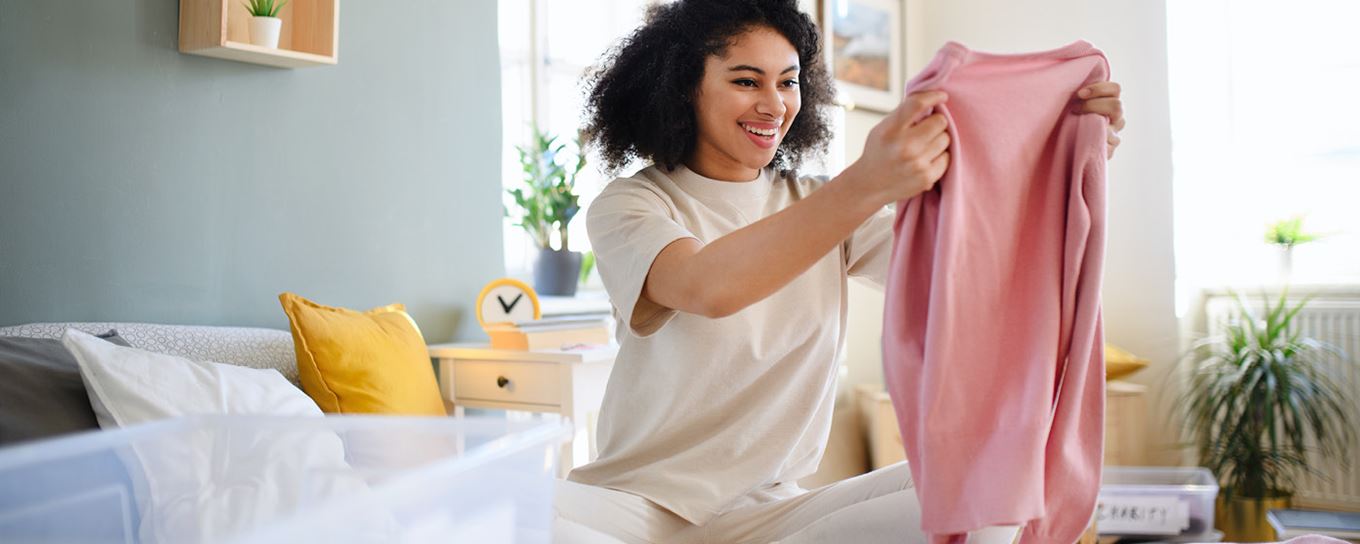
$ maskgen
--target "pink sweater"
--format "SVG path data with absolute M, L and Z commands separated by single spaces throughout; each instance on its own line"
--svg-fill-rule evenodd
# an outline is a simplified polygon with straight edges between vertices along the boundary
M 950 100 L 939 108 L 949 120 L 951 167 L 933 190 L 898 204 L 895 244 L 887 287 L 883 337 L 883 360 L 887 387 L 893 399 L 922 510 L 922 528 L 935 542 L 956 541 L 965 532 L 987 526 L 1027 524 L 1021 542 L 1073 543 L 1091 520 L 1099 484 L 1103 443 L 1104 371 L 1100 294 L 1105 238 L 1105 116 L 1072 114 L 1079 88 L 1108 79 L 1109 65 L 1102 52 L 1083 40 L 1052 51 L 1007 55 L 976 52 L 954 42 L 947 43 L 923 72 L 909 82 L 906 91 L 946 90 Z

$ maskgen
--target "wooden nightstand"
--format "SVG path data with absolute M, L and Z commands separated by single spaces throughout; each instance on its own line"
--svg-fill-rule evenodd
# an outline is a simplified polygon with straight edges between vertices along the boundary
M 1106 381 L 1105 441 L 1104 456 L 1104 466 L 1139 466 L 1147 464 L 1144 443 L 1144 431 L 1147 411 L 1147 386 L 1118 380 Z
M 563 447 L 559 471 L 561 476 L 596 457 L 595 422 L 617 350 L 614 346 L 572 351 L 525 351 L 497 350 L 480 343 L 430 344 L 429 355 L 438 361 L 438 382 L 445 403 L 455 415 L 462 415 L 464 408 L 497 409 L 560 414 L 574 423 L 574 439 Z

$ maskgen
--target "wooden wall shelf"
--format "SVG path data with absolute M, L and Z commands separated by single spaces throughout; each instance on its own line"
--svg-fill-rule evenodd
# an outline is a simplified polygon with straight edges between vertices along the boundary
M 283 22 L 278 49 L 256 46 L 249 43 L 249 26 L 250 16 L 240 0 L 180 0 L 179 45 L 180 52 L 257 64 L 288 68 L 337 64 L 338 57 L 338 34 L 339 0 L 290 0 L 278 14 Z

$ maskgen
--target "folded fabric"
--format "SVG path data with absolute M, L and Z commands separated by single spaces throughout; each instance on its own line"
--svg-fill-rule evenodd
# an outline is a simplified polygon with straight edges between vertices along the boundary
M 936 541 L 958 540 L 967 533 L 988 526 L 1025 524 L 1021 542 L 1074 542 L 1091 520 L 1099 485 L 1103 432 L 1103 367 L 1100 292 L 1105 230 L 1105 117 L 1075 114 L 1077 90 L 1108 78 L 1109 66 L 1102 52 L 1083 40 L 1056 50 L 1008 55 L 977 52 L 951 41 L 907 87 L 907 92 L 943 90 L 950 99 L 936 109 L 949 121 L 951 165 L 935 188 L 898 205 L 895 244 L 885 296 L 883 366 L 922 509 L 922 529 Z
M 286 518 L 305 507 L 331 498 L 369 492 L 367 482 L 348 465 L 343 439 L 323 425 L 310 423 L 324 415 L 313 401 L 274 369 L 253 369 L 212 362 L 202 362 L 110 344 L 70 328 L 61 340 L 78 362 L 101 427 L 112 428 L 189 415 L 291 416 L 301 418 L 294 422 L 274 420 L 209 420 L 155 440 L 141 440 L 118 452 L 129 467 L 141 522 L 138 531 L 139 541 L 161 543 L 221 541 L 256 530 L 263 524 Z M 385 535 L 393 521 L 386 512 L 378 512 L 355 527 Z
M 138 462 L 146 469 L 149 501 L 142 505 L 143 520 L 139 533 L 143 542 L 168 543 L 193 542 L 233 542 L 273 523 L 294 518 L 309 508 L 339 497 L 350 501 L 372 492 L 363 475 L 348 463 L 346 443 L 338 433 L 311 417 L 294 421 L 271 419 L 201 420 L 206 423 L 172 435 L 168 439 L 133 447 Z M 354 541 L 373 542 L 391 541 L 394 519 L 380 504 L 349 522 Z
M 99 428 L 75 359 L 58 339 L 42 338 L 0 337 L 0 390 L 0 446 Z M 115 330 L 96 337 L 123 347 L 129 345 Z

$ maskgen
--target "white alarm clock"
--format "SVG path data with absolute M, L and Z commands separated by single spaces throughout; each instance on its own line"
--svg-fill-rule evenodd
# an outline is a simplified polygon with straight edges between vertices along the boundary
M 489 324 L 500 323 L 513 323 L 541 319 L 540 302 L 534 290 L 524 282 L 511 278 L 501 278 L 491 282 L 484 287 L 478 297 L 476 304 L 476 314 L 479 324 L 485 329 Z

